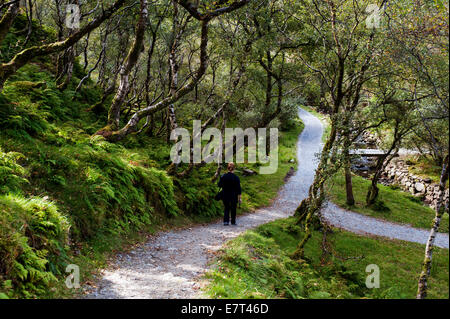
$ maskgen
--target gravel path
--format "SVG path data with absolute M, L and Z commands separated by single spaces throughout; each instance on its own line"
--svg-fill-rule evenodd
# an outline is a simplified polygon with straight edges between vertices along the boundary
M 429 230 L 419 229 L 408 226 L 385 221 L 366 216 L 345 210 L 330 202 L 328 202 L 326 206 L 322 211 L 322 216 L 332 225 L 358 234 L 380 236 L 401 240 L 425 244 L 427 242 L 429 235 Z M 435 246 L 448 249 L 449 247 L 449 238 L 448 234 L 442 233 L 438 233 L 435 240 Z
M 272 206 L 238 218 L 238 226 L 223 227 L 221 223 L 201 225 L 188 229 L 161 233 L 142 246 L 129 253 L 119 254 L 114 262 L 103 274 L 96 287 L 87 291 L 87 298 L 92 299 L 99 298 L 104 299 L 127 298 L 150 299 L 201 298 L 199 277 L 207 271 L 208 260 L 229 240 L 236 237 L 246 230 L 277 219 L 289 217 L 301 201 L 306 197 L 317 167 L 317 155 L 322 149 L 323 126 L 320 120 L 304 110 L 300 110 L 299 114 L 306 127 L 298 140 L 298 151 L 299 169 L 282 188 Z M 382 236 L 423 243 L 427 240 L 426 231 L 389 223 L 342 210 L 330 203 L 324 211 L 325 218 L 333 225 L 358 233 Z M 448 248 L 448 234 L 445 238 L 438 237 L 438 245 Z

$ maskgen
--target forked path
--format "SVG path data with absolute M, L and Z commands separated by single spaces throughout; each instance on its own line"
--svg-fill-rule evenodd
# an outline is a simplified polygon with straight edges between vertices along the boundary
M 291 216 L 296 207 L 307 195 L 309 187 L 312 183 L 317 165 L 317 154 L 322 150 L 322 142 L 323 126 L 319 119 L 304 110 L 300 110 L 299 114 L 306 127 L 298 139 L 298 153 L 299 169 L 281 189 L 277 198 L 270 207 L 260 209 L 253 213 L 238 217 L 239 225 L 225 227 L 220 223 L 201 225 L 184 230 L 163 232 L 142 246 L 129 253 L 118 255 L 114 263 L 104 272 L 95 289 L 90 291 L 86 297 L 107 299 L 114 298 L 154 298 L 158 299 L 193 298 L 202 298 L 198 278 L 208 269 L 207 264 L 212 253 L 220 249 L 225 242 L 236 237 L 246 230 L 274 220 Z M 338 226 L 345 228 L 346 218 L 342 224 L 340 217 L 329 213 L 325 209 L 325 217 Z M 370 223 L 366 222 L 358 227 L 348 227 L 351 231 L 370 234 Z M 404 226 L 387 223 L 393 227 L 385 234 L 380 235 L 397 239 L 395 226 Z M 369 221 L 384 222 L 366 217 Z M 408 231 L 415 232 L 413 228 L 407 227 Z M 448 235 L 446 239 L 448 248 Z M 401 240 L 409 240 L 402 237 Z

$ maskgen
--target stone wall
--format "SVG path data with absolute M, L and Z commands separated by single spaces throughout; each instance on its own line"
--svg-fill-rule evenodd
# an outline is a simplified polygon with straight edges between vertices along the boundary
M 394 159 L 386 168 L 380 180 L 381 183 L 387 185 L 392 184 L 396 184 L 404 190 L 409 192 L 413 195 L 422 198 L 427 205 L 434 209 L 435 209 L 436 203 L 439 193 L 439 184 L 433 183 L 431 179 L 423 178 L 411 174 L 408 169 L 408 166 L 404 160 L 400 159 Z M 446 189 L 444 199 L 444 200 L 448 207 L 449 195 L 449 189 Z

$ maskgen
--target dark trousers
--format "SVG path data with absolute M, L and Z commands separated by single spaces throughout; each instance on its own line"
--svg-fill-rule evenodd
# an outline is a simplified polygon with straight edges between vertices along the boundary
M 231 214 L 231 223 L 234 224 L 236 223 L 236 218 L 237 202 L 231 201 L 224 201 L 225 209 L 224 221 L 225 223 L 230 222 L 230 212 Z

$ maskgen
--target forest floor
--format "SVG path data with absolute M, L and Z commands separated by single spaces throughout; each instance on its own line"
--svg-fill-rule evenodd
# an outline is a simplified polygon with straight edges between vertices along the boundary
M 164 232 L 155 236 L 142 246 L 128 253 L 119 254 L 114 262 L 102 273 L 102 277 L 96 284 L 85 291 L 87 298 L 99 298 L 103 299 L 118 298 L 143 298 L 147 299 L 199 298 L 204 297 L 201 289 L 204 284 L 201 280 L 203 274 L 208 271 L 211 258 L 221 249 L 226 242 L 238 236 L 247 230 L 278 219 L 290 217 L 298 204 L 307 196 L 308 189 L 312 182 L 317 164 L 317 155 L 322 148 L 323 124 L 319 119 L 306 111 L 300 109 L 300 116 L 306 127 L 299 138 L 297 152 L 300 169 L 292 176 L 282 188 L 278 196 L 270 207 L 259 209 L 253 213 L 238 218 L 238 226 L 225 227 L 220 223 L 194 226 L 188 229 Z M 332 224 L 344 229 L 360 234 L 380 236 L 425 244 L 427 231 L 388 222 L 342 210 L 330 203 L 324 213 L 326 219 Z M 448 248 L 448 234 L 439 234 L 436 245 Z

